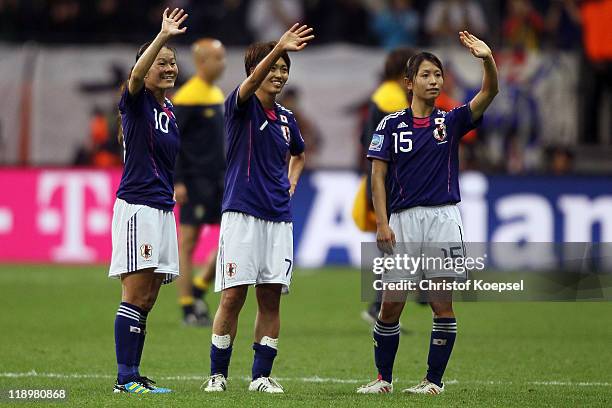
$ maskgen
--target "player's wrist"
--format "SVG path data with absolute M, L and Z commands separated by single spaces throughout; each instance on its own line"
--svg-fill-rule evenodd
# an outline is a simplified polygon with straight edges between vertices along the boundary
M 157 38 L 159 39 L 164 43 L 165 43 L 169 40 L 171 36 L 168 30 L 163 29 L 158 33 Z

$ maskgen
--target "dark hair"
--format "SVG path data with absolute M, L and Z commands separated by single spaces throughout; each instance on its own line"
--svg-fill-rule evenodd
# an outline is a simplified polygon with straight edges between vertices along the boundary
M 408 60 L 416 53 L 413 49 L 405 47 L 401 47 L 393 50 L 387 55 L 384 68 L 383 79 L 384 81 L 401 79 L 405 74 Z
M 406 76 L 409 80 L 413 81 L 417 74 L 420 66 L 422 62 L 427 61 L 431 62 L 439 68 L 444 76 L 444 70 L 441 62 L 438 57 L 431 53 L 427 52 L 420 52 L 409 59 L 406 65 Z
M 138 50 L 135 59 L 136 63 L 139 59 L 144 53 L 152 43 L 152 41 L 148 41 L 140 46 Z M 172 51 L 176 60 L 176 49 L 167 45 L 165 45 L 161 48 L 166 48 Z
M 245 53 L 245 57 L 244 61 L 245 65 L 245 70 L 247 77 L 250 75 L 252 69 L 255 69 L 256 66 L 273 50 L 277 43 L 275 40 L 270 42 L 260 42 L 251 44 L 247 49 Z M 288 70 L 290 69 L 291 63 L 288 53 L 285 50 L 281 55 L 287 65 Z

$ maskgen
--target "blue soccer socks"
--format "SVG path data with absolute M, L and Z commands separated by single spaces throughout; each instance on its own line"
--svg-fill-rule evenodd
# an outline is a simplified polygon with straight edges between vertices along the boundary
M 116 314 L 115 325 L 115 335 L 116 355 L 118 367 L 118 375 L 117 379 L 119 384 L 124 384 L 133 380 L 139 376 L 138 367 L 143 344 L 144 344 L 144 335 L 141 323 L 141 318 L 143 311 L 139 308 L 126 302 L 121 302 Z
M 260 377 L 268 377 L 270 376 L 274 360 L 277 354 L 278 344 L 278 339 L 274 339 L 267 336 L 263 336 L 259 343 L 253 343 L 254 359 L 252 369 L 252 379 L 254 380 Z
M 428 358 L 428 363 L 427 380 L 442 388 L 442 379 L 445 369 L 450 358 L 456 337 L 457 329 L 456 319 L 454 318 L 434 318 Z
M 136 362 L 136 368 L 138 372 L 140 364 L 141 359 L 145 341 L 146 331 L 146 323 L 149 311 L 142 311 L 140 316 L 139 325 L 140 329 L 141 329 L 139 345 L 138 346 Z
M 390 383 L 392 382 L 392 374 L 395 357 L 399 346 L 400 330 L 400 326 L 399 322 L 387 323 L 377 320 L 373 330 L 375 362 L 380 378 Z
M 232 351 L 231 338 L 229 334 L 225 335 L 220 335 L 212 334 L 212 341 L 210 354 L 211 366 L 211 375 L 222 374 L 226 379 L 228 376 L 228 370 Z

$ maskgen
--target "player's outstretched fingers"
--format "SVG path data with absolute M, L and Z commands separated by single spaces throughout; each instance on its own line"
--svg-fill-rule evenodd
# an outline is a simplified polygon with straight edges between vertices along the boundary
M 302 25 L 294 32 L 297 34 L 303 34 L 308 28 L 308 26 L 306 25 Z M 313 28 L 308 29 L 311 31 L 312 29 Z
M 179 26 L 187 19 L 188 15 L 189 14 L 185 14 L 178 20 L 178 24 Z M 186 27 L 185 27 L 181 30 L 186 30 Z

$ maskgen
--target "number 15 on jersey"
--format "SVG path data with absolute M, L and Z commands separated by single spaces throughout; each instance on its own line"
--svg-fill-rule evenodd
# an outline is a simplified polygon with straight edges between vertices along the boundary
M 410 152 L 412 149 L 412 140 L 406 136 L 412 136 L 412 131 L 404 131 L 397 133 L 392 133 L 394 139 L 394 143 L 395 153 L 404 152 Z

